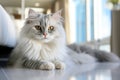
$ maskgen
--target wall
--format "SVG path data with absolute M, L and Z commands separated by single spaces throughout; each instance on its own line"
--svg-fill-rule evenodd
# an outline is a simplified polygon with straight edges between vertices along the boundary
M 111 48 L 112 52 L 113 52 L 119 55 L 120 57 L 120 11 L 116 10 L 113 10 L 112 13 L 112 26 L 111 39 Z
M 68 0 L 55 0 L 55 2 L 53 4 L 52 8 L 52 12 L 54 12 L 58 10 L 63 9 L 62 15 L 65 20 L 64 23 L 64 27 L 66 32 L 67 44 L 71 43 L 70 42 L 70 34 L 69 21 L 69 14 L 68 16 L 69 12 L 68 14 L 69 11 L 68 6 L 69 8 L 69 4 Z

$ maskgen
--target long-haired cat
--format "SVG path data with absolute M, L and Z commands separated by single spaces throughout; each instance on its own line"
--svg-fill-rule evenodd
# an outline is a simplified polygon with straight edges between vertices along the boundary
M 21 67 L 35 69 L 47 70 L 58 69 L 64 69 L 66 64 L 70 62 L 77 63 L 94 63 L 98 61 L 100 60 L 98 59 L 102 59 L 106 61 L 118 61 L 119 59 L 117 56 L 111 53 L 108 54 L 108 53 L 103 54 L 99 54 L 99 55 L 103 55 L 103 57 L 99 56 L 98 57 L 92 56 L 88 54 L 89 52 L 87 54 L 84 52 L 79 54 L 71 48 L 68 48 L 67 44 L 66 46 L 66 38 L 65 33 L 62 22 L 63 22 L 63 19 L 61 15 L 61 10 L 56 12 L 57 13 L 49 14 L 44 14 L 38 13 L 31 9 L 30 9 L 28 14 L 28 18 L 27 18 L 23 27 L 21 31 L 19 40 L 16 46 L 12 52 L 9 59 L 9 63 L 8 64 L 13 67 Z M 114 55 L 112 59 L 109 59 L 109 56 L 111 56 Z M 108 55 L 111 54 L 113 55 Z M 77 46 L 76 48 L 78 48 Z M 107 56 L 105 55 L 107 54 Z

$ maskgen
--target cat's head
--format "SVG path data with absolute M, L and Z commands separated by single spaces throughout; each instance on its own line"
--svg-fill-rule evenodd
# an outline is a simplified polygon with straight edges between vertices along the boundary
M 30 9 L 28 13 L 28 18 L 27 18 L 24 26 L 21 33 L 23 37 L 23 34 L 26 38 L 27 37 L 34 39 L 40 40 L 42 42 L 46 42 L 46 43 L 54 40 L 60 37 L 66 38 L 65 37 L 65 35 L 64 30 L 62 25 L 63 19 L 61 15 L 61 10 L 56 12 L 57 13 L 48 14 L 44 14 L 35 12 L 34 10 Z

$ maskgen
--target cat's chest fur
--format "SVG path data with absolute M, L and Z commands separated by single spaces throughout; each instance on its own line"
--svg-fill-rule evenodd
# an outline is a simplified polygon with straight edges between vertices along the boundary
M 24 40 L 26 41 L 22 41 L 25 43 L 21 43 L 25 46 L 23 47 L 22 48 L 23 53 L 22 51 L 23 55 L 24 55 L 29 58 L 31 59 L 38 60 L 46 60 L 51 61 L 57 59 L 62 60 L 63 58 L 66 54 L 66 50 L 64 45 L 55 43 L 55 42 L 44 43 L 33 40 Z

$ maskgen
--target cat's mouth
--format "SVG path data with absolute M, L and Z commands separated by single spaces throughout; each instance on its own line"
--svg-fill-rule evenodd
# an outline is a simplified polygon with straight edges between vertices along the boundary
M 47 37 L 48 36 L 44 35 L 37 33 L 36 35 L 40 36 L 44 36 L 44 39 L 47 39 Z
M 46 41 L 47 40 L 48 42 L 49 38 L 48 37 L 38 33 L 36 35 L 38 36 L 36 37 L 43 41 Z
M 48 38 L 40 34 L 36 34 L 38 38 L 39 36 L 42 40 L 47 39 L 48 39 Z M 43 36 L 43 37 L 42 38 L 42 36 Z

